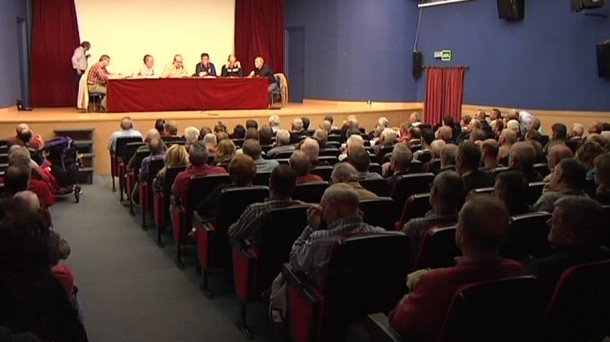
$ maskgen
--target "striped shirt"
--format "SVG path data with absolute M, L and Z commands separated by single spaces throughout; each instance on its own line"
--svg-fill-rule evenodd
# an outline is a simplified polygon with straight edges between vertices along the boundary
M 254 203 L 248 206 L 237 221 L 230 226 L 227 233 L 229 237 L 233 238 L 239 241 L 249 240 L 251 241 L 256 239 L 260 226 L 266 214 L 273 209 L 287 207 L 294 205 L 305 204 L 300 201 L 295 201 L 291 199 L 285 200 L 270 200 L 260 203 Z

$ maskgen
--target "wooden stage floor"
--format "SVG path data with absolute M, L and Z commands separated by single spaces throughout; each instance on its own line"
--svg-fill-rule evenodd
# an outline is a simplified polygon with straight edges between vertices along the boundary
M 281 127 L 289 129 L 293 119 L 305 116 L 311 120 L 311 127 L 318 127 L 325 115 L 334 115 L 335 125 L 339 125 L 349 115 L 357 115 L 361 127 L 369 129 L 375 126 L 377 119 L 381 116 L 387 117 L 391 126 L 399 126 L 414 111 L 422 111 L 421 103 L 374 103 L 369 107 L 365 102 L 361 103 L 306 100 L 304 104 L 289 104 L 280 109 L 246 110 L 209 111 L 118 113 L 89 113 L 73 108 L 36 108 L 28 112 L 19 112 L 14 108 L 0 109 L 0 137 L 14 136 L 15 124 L 23 122 L 28 123 L 35 134 L 39 134 L 46 140 L 53 138 L 55 129 L 95 128 L 94 143 L 95 161 L 94 166 L 96 174 L 109 174 L 109 158 L 107 148 L 108 139 L 112 133 L 118 129 L 120 118 L 127 115 L 134 119 L 135 127 L 143 133 L 152 128 L 156 119 L 175 120 L 181 134 L 187 126 L 204 127 L 213 127 L 218 121 L 222 121 L 231 130 L 237 124 L 245 124 L 245 120 L 252 119 L 258 120 L 259 126 L 266 124 L 270 115 L 278 115 L 281 120 Z

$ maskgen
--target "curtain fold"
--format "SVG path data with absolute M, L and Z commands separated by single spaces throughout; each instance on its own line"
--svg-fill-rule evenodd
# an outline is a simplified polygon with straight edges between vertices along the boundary
M 74 0 L 32 0 L 33 27 L 32 32 L 30 88 L 31 102 L 33 107 L 74 107 L 76 96 L 70 58 L 74 50 L 80 44 L 77 18 Z
M 444 116 L 452 116 L 457 123 L 461 118 L 461 110 L 463 98 L 465 71 L 465 67 L 453 67 L 449 68 L 429 67 L 426 71 L 426 93 L 424 106 L 426 123 L 432 125 L 441 123 Z
M 284 16 L 285 0 L 236 0 L 235 9 L 235 53 L 237 57 L 241 62 L 244 69 L 244 74 L 247 75 L 254 67 L 254 59 L 258 56 L 262 56 L 265 60 L 266 64 L 270 65 L 275 73 L 284 72 Z

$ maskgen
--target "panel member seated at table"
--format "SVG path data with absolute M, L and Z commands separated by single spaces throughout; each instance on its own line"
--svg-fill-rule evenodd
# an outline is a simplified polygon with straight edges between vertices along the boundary
M 145 77 L 158 76 L 155 72 L 154 65 L 154 59 L 152 55 L 146 54 L 143 58 L 144 63 L 140 69 L 138 73 L 138 76 Z
M 204 77 L 211 76 L 217 76 L 216 71 L 214 64 L 209 61 L 209 54 L 207 53 L 202 53 L 201 56 L 201 62 L 196 65 L 196 71 L 194 76 Z
M 228 56 L 228 63 L 222 66 L 221 72 L 221 76 L 224 77 L 243 77 L 243 70 L 239 61 L 237 61 L 236 56 L 232 54 Z
M 106 111 L 107 97 L 106 98 L 108 78 L 111 74 L 106 68 L 110 62 L 110 57 L 107 55 L 102 55 L 99 60 L 99 62 L 93 65 L 89 70 L 87 77 L 87 85 L 89 93 L 100 93 L 104 95 L 101 104 L 103 110 Z
M 183 66 L 183 57 L 179 54 L 175 54 L 172 64 L 167 65 L 164 69 L 162 75 L 161 73 L 161 78 L 175 78 L 188 77 L 188 73 Z
M 255 60 L 255 69 L 250 72 L 249 76 L 250 78 L 254 77 L 267 78 L 269 83 L 268 88 L 268 93 L 274 92 L 277 88 L 277 83 L 273 72 L 270 66 L 266 64 L 263 58 L 259 56 Z

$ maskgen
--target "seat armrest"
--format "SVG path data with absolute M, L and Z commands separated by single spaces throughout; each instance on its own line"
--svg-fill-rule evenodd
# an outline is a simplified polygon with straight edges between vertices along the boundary
M 365 327 L 370 336 L 372 341 L 385 342 L 405 342 L 408 340 L 401 338 L 395 330 L 390 326 L 388 318 L 384 313 L 375 313 L 367 315 L 365 322 Z
M 314 285 L 314 281 L 305 273 L 300 271 L 296 271 L 288 262 L 282 265 L 281 271 L 286 281 L 292 286 L 298 289 L 302 289 L 310 287 Z
M 171 195 L 170 198 L 170 203 L 173 207 L 177 208 L 182 207 L 181 201 L 176 197 L 173 195 Z
M 201 217 L 198 213 L 197 211 L 193 211 L 192 216 L 192 220 L 193 228 L 198 229 L 202 229 L 208 232 L 211 232 L 216 230 L 213 223 L 213 219 Z

